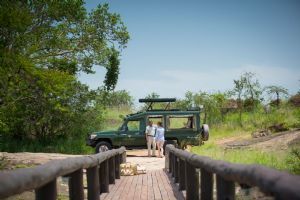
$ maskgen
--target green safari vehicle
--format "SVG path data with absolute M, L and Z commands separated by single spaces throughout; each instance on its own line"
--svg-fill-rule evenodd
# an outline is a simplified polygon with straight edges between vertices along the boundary
M 163 124 L 165 131 L 165 144 L 173 144 L 181 148 L 184 148 L 188 145 L 199 145 L 208 140 L 209 136 L 209 128 L 207 124 L 200 125 L 200 115 L 201 109 L 198 107 L 185 110 L 174 109 L 170 109 L 170 103 L 177 100 L 174 98 L 156 98 L 154 99 L 139 99 L 139 102 L 148 104 L 148 108 L 145 111 L 127 115 L 124 119 L 123 124 L 115 131 L 104 131 L 94 132 L 88 135 L 87 140 L 87 145 L 94 147 L 97 153 L 124 146 L 128 149 L 147 148 L 145 134 L 146 127 L 149 120 L 151 120 L 155 125 L 159 120 Z M 166 104 L 165 109 L 153 109 L 154 103 Z

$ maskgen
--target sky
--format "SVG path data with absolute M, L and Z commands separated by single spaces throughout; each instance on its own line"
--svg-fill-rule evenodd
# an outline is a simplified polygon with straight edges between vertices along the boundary
M 108 0 L 104 1 L 88 0 L 85 7 L 89 10 L 95 8 L 99 3 L 108 2 L 111 12 L 119 13 L 129 32 L 131 38 L 126 48 L 121 53 L 120 73 L 116 90 L 126 89 L 137 100 L 144 97 L 152 92 L 156 92 L 162 97 L 173 97 L 182 98 L 187 91 L 196 92 L 200 91 L 213 92 L 229 90 L 233 88 L 233 79 L 238 79 L 243 72 L 255 72 L 262 86 L 273 85 L 279 85 L 288 89 L 290 93 L 296 93 L 300 87 L 300 1 L 296 0 L 218 0 L 191 0 L 187 1 L 171 0 Z M 94 89 L 102 85 L 105 74 L 105 68 L 98 66 L 94 66 L 95 74 L 80 74 L 79 79 Z

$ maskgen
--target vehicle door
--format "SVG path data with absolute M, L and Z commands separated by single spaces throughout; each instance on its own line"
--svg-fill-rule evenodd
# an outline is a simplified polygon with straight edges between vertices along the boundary
M 197 133 L 197 127 L 195 121 L 195 116 L 193 115 L 171 115 L 167 117 L 166 140 L 167 139 L 178 139 L 180 143 L 181 142 L 184 141 L 188 143 L 188 144 L 195 140 Z
M 144 120 L 141 117 L 140 119 L 128 120 L 129 121 L 125 122 L 124 127 L 125 130 L 120 132 L 120 145 L 129 146 L 142 146 L 146 145 L 146 141 L 145 136 L 143 129 Z

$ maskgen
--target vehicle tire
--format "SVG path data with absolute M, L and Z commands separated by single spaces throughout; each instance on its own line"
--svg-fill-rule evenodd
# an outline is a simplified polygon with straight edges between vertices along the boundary
M 98 153 L 104 152 L 112 149 L 112 147 L 110 143 L 103 141 L 99 141 L 101 142 L 98 142 L 95 148 L 95 152 Z
M 163 149 L 163 155 L 165 155 L 165 149 L 166 145 L 171 144 L 172 144 L 176 147 L 174 148 L 178 148 L 178 144 L 177 141 L 171 140 L 167 140 L 164 142 Z
M 201 136 L 203 141 L 207 141 L 209 138 L 209 126 L 207 124 L 203 124 L 202 129 Z

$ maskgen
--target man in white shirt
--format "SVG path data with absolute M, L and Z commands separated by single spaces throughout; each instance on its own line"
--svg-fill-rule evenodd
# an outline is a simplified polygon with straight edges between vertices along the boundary
M 152 146 L 152 156 L 156 156 L 155 155 L 156 146 L 155 139 L 156 128 L 155 124 L 154 126 L 152 121 L 149 121 L 148 124 L 147 128 L 146 126 L 145 136 L 147 141 L 148 153 L 148 157 L 150 157 L 151 156 L 150 151 L 151 153 L 151 144 Z

